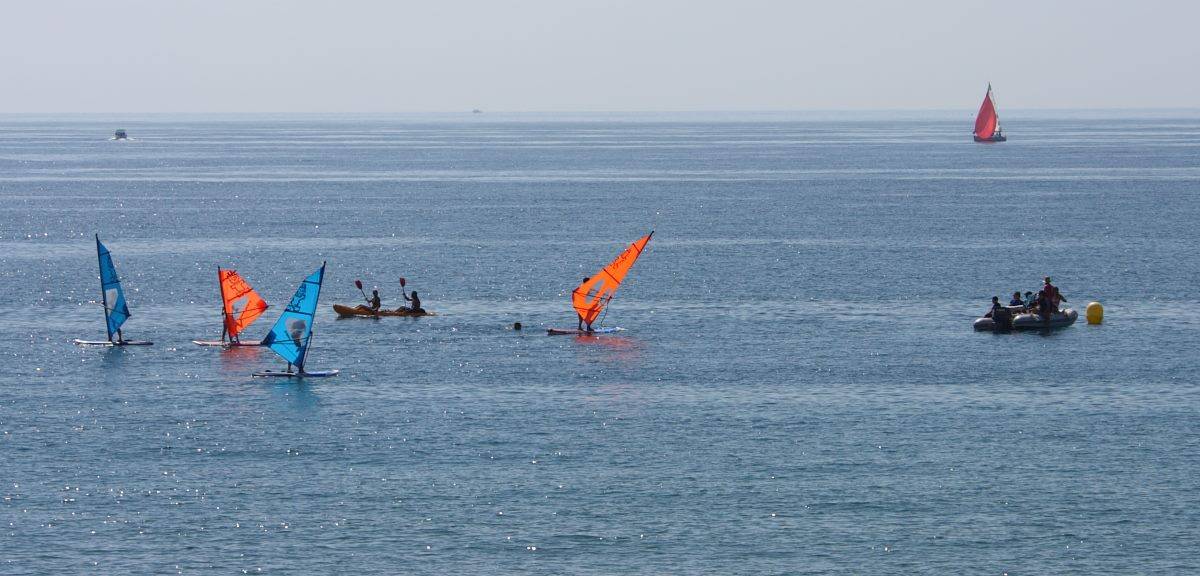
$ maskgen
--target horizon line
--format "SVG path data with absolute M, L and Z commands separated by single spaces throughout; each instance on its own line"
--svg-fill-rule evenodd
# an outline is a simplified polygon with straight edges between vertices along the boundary
M 708 108 L 686 109 L 517 109 L 490 109 L 482 108 L 349 111 L 341 110 L 278 111 L 258 110 L 236 111 L 0 111 L 0 116 L 94 115 L 149 115 L 154 116 L 177 115 L 290 115 L 301 116 L 328 115 L 360 116 L 365 115 L 462 114 L 491 114 L 747 114 L 810 113 L 892 113 L 975 112 L 975 107 L 960 108 Z M 1174 112 L 1181 111 L 1200 112 L 1200 106 L 1179 106 L 1171 107 L 1004 107 L 1006 114 L 1014 111 L 1031 112 Z

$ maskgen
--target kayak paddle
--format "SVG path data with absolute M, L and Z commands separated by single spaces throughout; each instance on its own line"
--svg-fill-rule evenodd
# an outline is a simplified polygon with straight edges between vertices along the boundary
M 369 305 L 371 301 L 366 297 L 365 292 L 363 288 L 362 282 L 359 280 L 355 280 L 355 284 L 362 294 L 365 300 Z

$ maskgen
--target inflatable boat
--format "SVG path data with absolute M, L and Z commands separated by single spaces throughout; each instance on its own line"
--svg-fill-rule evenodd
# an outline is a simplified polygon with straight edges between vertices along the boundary
M 1018 313 L 1013 316 L 1011 330 L 1037 330 L 1062 328 L 1074 324 L 1078 317 L 1078 313 L 1074 309 L 1066 308 L 1054 314 L 1047 324 L 1040 315 L 1029 313 Z M 974 329 L 978 331 L 994 331 L 998 329 L 992 318 L 986 317 L 974 320 Z

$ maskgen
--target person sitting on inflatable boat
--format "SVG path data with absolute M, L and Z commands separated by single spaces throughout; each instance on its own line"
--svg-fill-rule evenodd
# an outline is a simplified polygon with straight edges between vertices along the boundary
M 991 309 L 985 314 L 984 318 L 991 318 L 994 323 L 994 329 L 999 330 L 1007 330 L 1012 328 L 1012 312 L 1006 307 L 1001 304 L 997 296 L 992 296 L 992 302 Z
M 1020 291 L 1013 292 L 1013 294 L 1009 304 L 1010 307 L 1019 307 L 1024 308 L 1026 303 L 1022 300 Z

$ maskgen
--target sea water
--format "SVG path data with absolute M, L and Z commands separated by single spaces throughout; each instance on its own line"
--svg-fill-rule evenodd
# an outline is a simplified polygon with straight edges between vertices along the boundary
M 917 114 L 656 114 L 205 117 L 0 117 L 0 296 L 0 573 L 462 574 L 1186 573 L 1200 570 L 1194 547 L 1200 539 L 1200 250 L 1200 115 L 1193 113 L 1008 113 L 1009 143 L 983 146 L 970 141 L 971 112 Z M 220 335 L 217 266 L 234 268 L 274 306 L 246 335 L 261 338 L 304 277 L 328 262 L 308 368 L 342 370 L 337 378 L 296 382 L 253 380 L 252 371 L 285 367 L 269 350 L 199 348 L 190 342 Z M 970 326 L 995 297 L 1037 288 L 1050 274 L 1072 308 L 1103 302 L 1106 322 L 1040 334 L 977 334 Z M 625 331 L 596 338 L 547 337 L 545 327 L 574 327 L 571 289 L 651 229 L 656 233 L 602 320 Z M 78 348 L 70 340 L 105 338 L 94 241 L 97 233 L 113 253 L 132 313 L 123 334 L 155 346 L 123 349 Z M 363 301 L 354 280 L 379 289 L 386 307 L 401 305 L 401 276 L 437 317 L 337 320 L 329 305 Z M 120 127 L 135 140 L 107 140 Z

